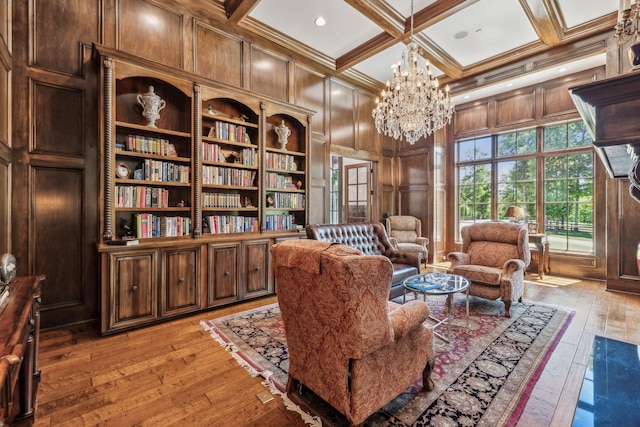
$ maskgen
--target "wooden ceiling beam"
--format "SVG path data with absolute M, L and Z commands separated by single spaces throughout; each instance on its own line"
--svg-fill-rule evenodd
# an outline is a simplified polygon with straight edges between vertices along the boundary
M 236 25 L 243 19 L 248 16 L 253 9 L 261 0 L 224 0 L 224 7 L 228 18 L 228 22 L 232 25 Z
M 385 32 L 386 33 L 382 33 L 336 59 L 336 71 L 341 72 L 357 64 L 398 43 L 398 39 Z
M 558 12 L 553 3 L 549 0 L 519 0 L 524 11 L 538 36 L 542 42 L 550 47 L 556 46 L 561 43 L 564 35 L 563 26 Z
M 398 13 L 395 9 L 389 7 L 387 3 L 379 0 L 346 0 L 344 1 L 377 25 L 384 31 L 395 38 L 399 38 L 403 37 L 405 28 L 405 21 L 403 16 Z

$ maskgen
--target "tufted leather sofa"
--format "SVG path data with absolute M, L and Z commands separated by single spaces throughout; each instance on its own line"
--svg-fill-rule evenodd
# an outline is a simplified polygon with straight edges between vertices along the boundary
M 368 222 L 366 223 L 334 224 L 309 224 L 306 228 L 307 238 L 315 240 L 345 244 L 359 250 L 366 255 L 383 255 L 389 258 L 393 266 L 392 284 L 390 292 L 389 299 L 392 299 L 403 294 L 402 281 L 406 278 L 420 273 L 420 255 L 416 253 L 401 253 L 393 248 L 382 222 Z

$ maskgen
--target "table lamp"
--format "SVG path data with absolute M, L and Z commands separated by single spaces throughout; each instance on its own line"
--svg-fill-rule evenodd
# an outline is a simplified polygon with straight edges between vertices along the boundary
M 509 206 L 506 211 L 505 213 L 505 217 L 510 218 L 512 218 L 512 222 L 517 223 L 519 223 L 521 218 L 525 217 L 525 213 L 523 209 L 517 206 Z

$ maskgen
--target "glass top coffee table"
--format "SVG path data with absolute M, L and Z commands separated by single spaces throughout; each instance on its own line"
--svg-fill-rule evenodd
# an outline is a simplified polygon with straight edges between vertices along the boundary
M 461 276 L 445 273 L 428 273 L 416 275 L 409 277 L 403 281 L 404 294 L 403 295 L 403 302 L 406 302 L 406 292 L 422 293 L 426 301 L 426 295 L 447 295 L 447 317 L 444 319 L 438 319 L 430 315 L 430 318 L 437 323 L 433 327 L 435 335 L 446 342 L 450 341 L 452 319 L 454 315 L 452 306 L 453 294 L 460 292 L 466 291 L 466 316 L 468 322 L 469 312 L 469 291 L 470 281 Z M 446 322 L 448 327 L 446 338 L 436 332 L 436 328 Z

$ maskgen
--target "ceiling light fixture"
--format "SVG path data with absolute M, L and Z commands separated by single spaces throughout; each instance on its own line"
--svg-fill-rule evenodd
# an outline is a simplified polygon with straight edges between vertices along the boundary
M 326 23 L 325 19 L 324 18 L 320 16 L 321 17 L 317 17 L 314 21 L 315 25 L 321 27 L 325 25 Z
M 417 44 L 413 40 L 413 0 L 411 0 L 411 25 L 410 42 L 403 52 L 401 61 L 393 65 L 393 79 L 386 82 L 386 89 L 381 92 L 382 99 L 376 98 L 376 106 L 372 112 L 377 131 L 393 138 L 401 140 L 403 136 L 410 144 L 414 144 L 420 137 L 426 136 L 450 123 L 454 110 L 454 103 L 449 94 L 449 87 L 447 86 L 444 93 L 439 89 L 437 79 L 433 79 L 428 60 L 424 69 L 419 66 L 420 55 Z

